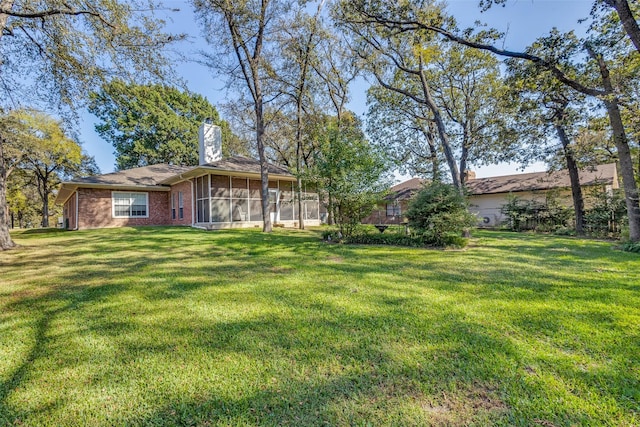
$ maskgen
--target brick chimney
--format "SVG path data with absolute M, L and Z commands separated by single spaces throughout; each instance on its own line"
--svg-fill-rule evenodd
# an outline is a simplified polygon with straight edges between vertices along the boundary
M 208 117 L 202 124 L 199 129 L 199 164 L 202 165 L 221 160 L 222 156 L 221 147 L 221 127 L 212 124 L 212 120 Z
M 476 179 L 476 175 L 475 171 L 467 170 L 465 170 L 463 174 L 463 182 L 465 183 L 469 181 L 474 180 Z

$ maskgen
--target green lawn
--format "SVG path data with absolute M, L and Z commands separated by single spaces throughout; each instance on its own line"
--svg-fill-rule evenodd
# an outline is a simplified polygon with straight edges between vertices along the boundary
M 277 230 L 268 236 L 252 229 L 209 232 L 186 228 L 130 228 L 75 232 L 15 232 L 14 237 L 21 248 L 0 254 L 0 425 L 56 426 L 171 425 L 527 425 L 555 426 L 586 425 L 640 426 L 640 256 L 615 250 L 613 243 L 526 234 L 477 232 L 466 250 L 454 251 L 324 244 L 315 231 Z

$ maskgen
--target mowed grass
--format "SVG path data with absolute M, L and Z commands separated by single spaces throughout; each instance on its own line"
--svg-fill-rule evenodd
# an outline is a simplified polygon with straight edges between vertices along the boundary
M 75 232 L 17 232 L 13 236 L 21 248 L 0 254 L 0 424 L 37 426 L 208 425 L 540 425 L 544 426 L 605 425 L 625 426 L 640 425 L 640 256 L 614 250 L 613 243 L 526 234 L 477 232 L 466 250 L 446 251 L 392 247 L 332 245 L 321 242 L 317 231 L 277 230 L 269 236 L 253 229 L 208 232 L 187 228 L 126 228 Z

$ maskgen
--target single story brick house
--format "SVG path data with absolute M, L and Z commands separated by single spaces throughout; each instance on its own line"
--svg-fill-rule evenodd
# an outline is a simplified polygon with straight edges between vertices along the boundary
M 405 221 L 404 214 L 408 207 L 409 202 L 413 195 L 418 192 L 426 181 L 419 178 L 412 178 L 408 180 L 392 186 L 389 190 L 389 194 L 385 197 L 383 205 L 377 207 L 369 216 L 361 221 L 365 224 L 400 224 Z
M 528 200 L 544 201 L 550 191 L 554 191 L 554 195 L 567 206 L 572 206 L 569 173 L 565 170 L 553 172 L 544 172 L 517 174 L 484 178 L 475 178 L 475 172 L 467 171 L 465 183 L 469 196 L 470 211 L 477 215 L 481 226 L 496 226 L 500 224 L 506 219 L 501 211 L 511 195 Z M 390 193 L 385 200 L 387 204 L 381 209 L 376 210 L 362 222 L 372 224 L 398 224 L 405 221 L 404 215 L 410 199 L 421 188 L 425 181 L 417 178 L 413 178 L 390 188 Z M 580 181 L 583 188 L 601 187 L 608 191 L 619 188 L 616 164 L 612 163 L 589 168 L 579 171 Z
M 257 160 L 239 156 L 221 159 L 220 128 L 206 123 L 200 129 L 200 165 L 187 167 L 162 164 L 147 166 L 64 182 L 60 186 L 55 202 L 62 205 L 64 226 L 71 230 L 108 227 L 158 225 L 183 225 L 212 229 L 262 226 L 260 166 Z M 269 197 L 271 222 L 288 226 L 296 226 L 298 217 L 295 187 L 296 178 L 284 168 L 269 163 Z M 306 225 L 320 225 L 319 199 L 317 192 L 303 192 L 304 221 Z

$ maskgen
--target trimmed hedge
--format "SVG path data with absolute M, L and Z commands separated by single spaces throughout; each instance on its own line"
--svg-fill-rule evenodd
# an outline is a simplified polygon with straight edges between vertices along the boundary
M 376 231 L 375 233 L 358 233 L 353 235 L 346 239 L 346 243 L 357 244 L 370 244 L 389 245 L 415 247 L 425 247 L 426 245 L 424 239 L 420 237 L 400 234 L 396 233 L 380 233 Z

